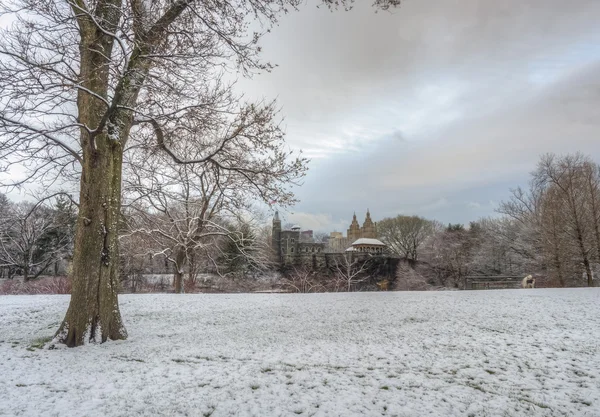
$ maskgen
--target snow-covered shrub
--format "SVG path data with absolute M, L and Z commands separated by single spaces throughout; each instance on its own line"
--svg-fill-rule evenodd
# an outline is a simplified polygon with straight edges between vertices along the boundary
M 398 265 L 396 276 L 396 289 L 403 291 L 422 291 L 434 289 L 434 288 L 425 278 L 412 268 L 408 261 L 401 261 Z

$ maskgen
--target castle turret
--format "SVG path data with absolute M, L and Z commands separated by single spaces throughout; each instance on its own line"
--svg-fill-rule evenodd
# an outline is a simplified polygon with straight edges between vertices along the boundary
M 281 222 L 278 211 L 276 211 L 272 223 L 272 239 L 271 246 L 275 256 L 275 261 L 280 262 L 281 260 L 281 233 L 282 229 Z
M 361 233 L 360 226 L 358 222 L 356 217 L 356 213 L 354 213 L 352 222 L 349 229 L 347 231 L 347 236 L 349 241 L 352 242 L 357 239 L 361 238 Z
M 370 238 L 375 239 L 377 238 L 377 234 L 376 225 L 372 220 L 371 218 L 369 209 L 367 209 L 367 212 L 366 217 L 361 230 L 361 237 L 366 238 Z

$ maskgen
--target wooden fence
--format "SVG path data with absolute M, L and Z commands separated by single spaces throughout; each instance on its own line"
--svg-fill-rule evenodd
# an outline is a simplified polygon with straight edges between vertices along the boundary
M 468 290 L 509 289 L 520 288 L 524 276 L 467 276 L 465 282 L 465 289 Z

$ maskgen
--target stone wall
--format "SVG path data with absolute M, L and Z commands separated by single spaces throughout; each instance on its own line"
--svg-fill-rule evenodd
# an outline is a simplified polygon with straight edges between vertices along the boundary
M 301 253 L 294 256 L 286 257 L 285 261 L 282 266 L 283 271 L 291 268 L 306 267 L 325 274 L 334 274 L 336 271 L 336 265 L 342 265 L 346 262 L 344 256 L 351 256 L 351 262 L 370 262 L 365 274 L 392 279 L 395 277 L 396 269 L 400 258 L 389 257 L 384 255 L 380 256 L 363 253 L 355 253 L 351 255 L 340 253 L 334 253 L 316 252 L 314 253 Z

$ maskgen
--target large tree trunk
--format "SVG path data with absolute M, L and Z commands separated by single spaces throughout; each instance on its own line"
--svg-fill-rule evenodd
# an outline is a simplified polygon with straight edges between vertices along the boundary
M 175 293 L 184 293 L 184 269 L 186 261 L 186 253 L 184 249 L 179 249 L 176 255 L 175 263 L 174 284 L 175 289 Z
M 28 282 L 29 280 L 29 270 L 28 257 L 26 257 L 22 272 L 23 272 L 23 276 L 24 282 Z
M 63 322 L 56 335 L 56 341 L 70 347 L 82 345 L 87 342 L 100 342 L 127 338 L 127 333 L 122 322 L 117 299 L 119 262 L 118 243 L 118 228 L 121 200 L 121 176 L 123 149 L 131 127 L 131 114 L 116 111 L 111 114 L 101 97 L 108 100 L 109 71 L 114 38 L 99 30 L 96 23 L 74 8 L 74 12 L 82 17 L 78 18 L 81 37 L 80 45 L 81 61 L 79 78 L 85 89 L 79 90 L 77 101 L 79 123 L 88 128 L 81 128 L 82 168 L 80 184 L 80 203 L 76 230 L 72 268 L 72 288 L 70 305 Z M 100 6 L 93 12 L 109 27 L 116 27 L 120 17 L 120 0 L 114 0 L 113 4 Z M 131 104 L 125 99 L 124 105 Z M 130 99 L 135 102 L 135 94 Z M 86 89 L 95 93 L 90 95 Z
M 75 238 L 75 248 L 73 260 L 71 301 L 65 318 L 57 334 L 59 341 L 71 347 L 81 345 L 89 341 L 100 342 L 127 338 L 127 334 L 122 322 L 117 299 L 119 254 L 118 249 L 118 225 L 120 212 L 122 151 L 118 142 L 104 140 L 98 143 L 98 150 L 86 158 L 82 171 L 80 195 L 80 205 Z

